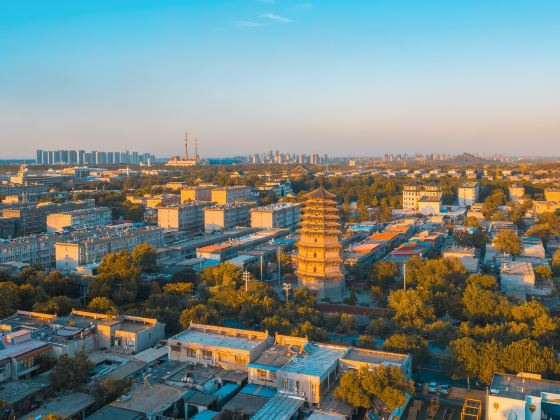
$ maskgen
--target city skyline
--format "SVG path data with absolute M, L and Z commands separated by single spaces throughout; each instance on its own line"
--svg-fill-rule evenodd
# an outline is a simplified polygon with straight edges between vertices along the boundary
M 36 148 L 52 149 L 145 150 L 160 156 L 182 155 L 181 135 L 186 129 L 200 140 L 200 156 L 232 156 L 279 149 L 302 153 L 326 153 L 330 156 L 381 156 L 386 153 L 416 153 L 431 150 L 441 153 L 476 153 L 548 156 L 560 155 L 560 78 L 554 40 L 560 37 L 560 28 L 555 24 L 560 8 L 554 1 L 538 1 L 538 5 L 523 1 L 463 1 L 454 3 L 401 1 L 397 2 L 252 0 L 206 2 L 166 0 L 161 2 L 135 1 L 82 3 L 33 1 L 8 4 L 0 20 L 0 48 L 6 61 L 0 67 L 0 125 L 4 159 L 32 158 Z

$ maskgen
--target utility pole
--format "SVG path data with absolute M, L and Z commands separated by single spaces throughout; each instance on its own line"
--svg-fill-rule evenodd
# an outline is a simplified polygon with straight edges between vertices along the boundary
M 407 266 L 405 262 L 403 265 L 403 290 L 406 291 L 406 276 Z
M 281 261 L 280 263 L 281 255 L 281 248 L 280 245 L 277 249 L 277 256 L 278 274 L 278 285 L 280 285 L 281 279 Z
M 244 271 L 243 274 L 243 278 L 242 276 L 244 283 L 245 281 L 245 290 L 247 293 L 248 289 L 248 284 L 250 280 L 250 273 L 248 271 Z
M 263 255 L 264 251 L 261 251 L 260 254 L 260 281 L 263 282 Z
M 285 292 L 286 296 L 286 303 L 290 302 L 289 301 L 289 293 L 292 288 L 292 285 L 288 283 L 283 283 L 283 288 Z

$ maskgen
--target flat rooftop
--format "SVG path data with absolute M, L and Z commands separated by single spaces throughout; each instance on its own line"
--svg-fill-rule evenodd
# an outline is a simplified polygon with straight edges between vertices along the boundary
M 176 338 L 175 339 L 184 343 L 190 343 L 207 347 L 219 347 L 246 351 L 250 351 L 265 341 L 264 339 L 251 339 L 246 337 L 234 336 L 208 331 L 202 331 L 195 329 L 189 329 L 173 337 Z
M 393 353 L 380 351 L 353 348 L 340 360 L 346 360 L 367 363 L 374 365 L 378 365 L 387 363 L 396 364 L 402 364 L 406 360 L 408 356 L 404 354 Z
M 281 372 L 292 373 L 313 376 L 322 376 L 347 352 L 348 348 L 337 347 L 333 346 L 313 344 L 310 344 L 305 346 L 306 353 L 295 356 L 285 366 L 280 369 Z
M 25 415 L 25 418 L 32 418 L 30 419 L 46 417 L 49 414 L 56 413 L 65 418 L 71 417 L 92 405 L 95 401 L 93 397 L 87 394 L 79 392 L 74 392 L 63 396 L 63 397 L 51 400 L 44 404 L 39 408 Z
M 255 368 L 266 369 L 274 371 L 278 370 L 284 366 L 292 359 L 287 346 L 273 346 L 268 348 L 264 353 L 251 363 L 247 367 Z
M 540 396 L 542 392 L 560 394 L 560 381 L 523 377 L 510 374 L 494 373 L 490 388 L 493 394 L 511 398 L 524 400 L 526 395 L 535 396 Z
M 502 265 L 501 270 L 501 274 L 516 275 L 530 275 L 534 273 L 533 268 L 531 263 L 522 261 L 512 261 Z
M 120 398 L 110 404 L 115 407 L 129 409 L 133 410 L 137 412 L 146 413 L 150 412 L 155 413 L 160 413 L 165 410 L 174 403 L 182 398 L 185 393 L 185 389 L 159 384 L 148 386 L 138 385 L 127 394 L 127 398 Z
M 304 403 L 304 399 L 281 393 L 277 393 L 274 397 L 269 400 L 251 419 L 256 420 L 260 419 L 265 420 L 273 419 L 278 420 L 287 420 L 292 419 Z

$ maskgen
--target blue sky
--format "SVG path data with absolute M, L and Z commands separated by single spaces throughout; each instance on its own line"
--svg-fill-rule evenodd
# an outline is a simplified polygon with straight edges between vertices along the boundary
M 510 154 L 560 155 L 560 2 L 553 0 L 307 0 L 19 0 L 0 2 L 0 135 L 3 159 L 32 156 L 35 148 L 81 148 L 105 150 L 138 149 L 165 155 L 180 153 L 184 130 L 199 138 L 200 152 L 206 156 L 244 154 L 272 149 L 299 152 L 324 152 L 334 155 L 377 155 L 388 152 L 500 152 Z

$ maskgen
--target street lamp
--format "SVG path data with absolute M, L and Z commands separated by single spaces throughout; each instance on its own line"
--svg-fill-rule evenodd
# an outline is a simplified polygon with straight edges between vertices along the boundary
M 244 271 L 243 274 L 243 278 L 242 276 L 244 283 L 245 281 L 245 290 L 247 293 L 248 289 L 248 284 L 250 280 L 250 273 L 248 271 Z
M 289 301 L 289 294 L 292 288 L 292 285 L 289 283 L 283 283 L 283 290 L 285 291 L 286 297 L 286 303 L 290 302 Z
M 407 266 L 405 262 L 403 265 L 403 288 L 405 292 L 406 290 L 406 276 Z

